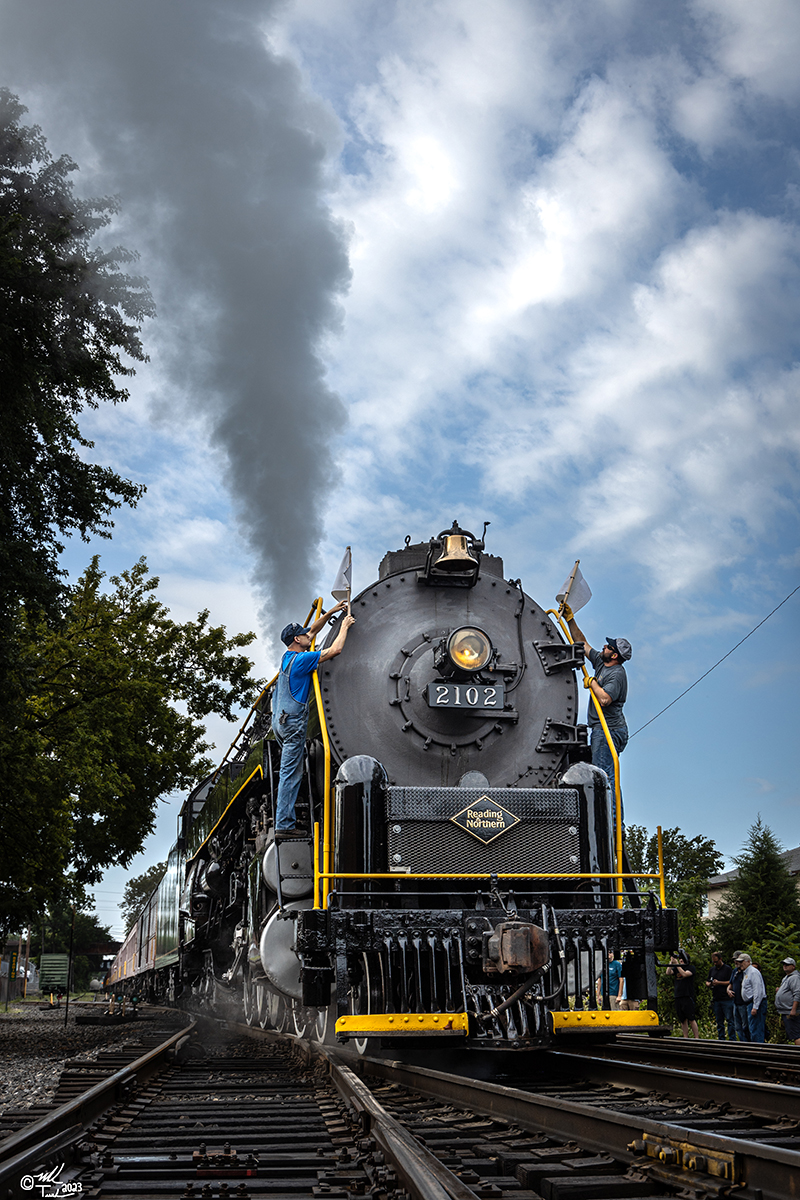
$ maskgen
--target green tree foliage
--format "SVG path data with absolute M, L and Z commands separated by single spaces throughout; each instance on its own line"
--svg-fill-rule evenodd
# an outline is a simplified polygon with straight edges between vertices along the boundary
M 782 847 L 770 829 L 764 825 L 759 815 L 751 828 L 741 853 L 732 859 L 739 871 L 726 889 L 713 925 L 714 938 L 727 954 L 750 943 L 761 943 L 772 923 L 800 926 L 800 901 L 794 881 L 781 857 Z
M 706 955 L 708 944 L 708 932 L 703 913 L 708 878 L 719 873 L 724 868 L 724 858 L 717 849 L 713 840 L 699 835 L 688 839 L 677 827 L 661 831 L 667 905 L 678 910 L 680 943 L 693 957 Z M 649 834 L 645 826 L 633 825 L 626 829 L 626 848 L 632 871 L 658 872 L 658 854 L 657 833 Z
M 73 988 L 80 991 L 86 989 L 93 974 L 99 974 L 102 963 L 102 955 L 96 952 L 95 946 L 113 944 L 110 927 L 101 924 L 94 912 L 79 912 L 75 913 L 73 956 Z M 69 953 L 73 910 L 69 903 L 59 902 L 50 906 L 31 924 L 31 960 L 38 966 L 41 953 Z
M 32 923 L 32 951 L 51 953 L 68 953 L 69 949 L 73 912 L 71 905 L 63 901 L 50 906 L 38 922 Z M 93 945 L 113 942 L 110 926 L 100 924 L 96 912 L 75 912 L 74 953 L 88 954 Z
M 97 408 L 100 401 L 123 402 L 128 394 L 115 377 L 134 374 L 126 359 L 146 360 L 138 334 L 142 320 L 155 311 L 145 279 L 125 275 L 122 268 L 137 256 L 119 247 L 104 251 L 92 246 L 95 233 L 109 223 L 118 206 L 114 199 L 80 200 L 74 195 L 69 177 L 77 166 L 66 156 L 53 161 L 39 128 L 19 124 L 25 109 L 7 89 L 0 89 L 0 470 L 0 647 L 6 660 L 15 656 L 9 628 L 21 599 L 29 608 L 54 607 L 60 593 L 59 536 L 72 534 L 109 536 L 110 513 L 122 503 L 135 504 L 143 489 L 106 468 L 86 460 L 93 444 L 82 436 L 76 419 L 86 406 Z
M 158 799 L 174 790 L 185 790 L 212 768 L 202 722 L 211 712 L 235 720 L 234 709 L 247 701 L 257 686 L 249 674 L 253 663 L 237 651 L 253 642 L 254 633 L 227 636 L 224 627 L 211 627 L 205 610 L 193 621 L 177 624 L 155 595 L 159 579 L 149 576 L 144 559 L 111 581 L 113 591 L 101 591 L 103 575 L 96 557 L 76 585 L 68 589 L 62 616 L 56 620 L 22 609 L 18 617 L 19 666 L 24 702 L 18 728 L 3 731 L 5 785 L 0 792 L 0 817 L 4 831 L 0 853 L 0 908 L 33 916 L 47 899 L 69 887 L 73 898 L 112 864 L 127 865 L 153 827 Z
M 710 954 L 708 925 L 703 916 L 708 878 L 719 873 L 724 868 L 724 860 L 712 839 L 699 835 L 688 839 L 678 827 L 662 830 L 662 851 L 667 906 L 677 908 L 680 945 L 687 951 L 696 969 L 698 1016 L 702 1019 L 710 1014 L 710 1001 L 703 983 Z M 631 825 L 625 832 L 626 849 L 632 870 L 653 873 L 658 871 L 658 833 L 649 834 L 645 826 Z M 666 1020 L 674 1020 L 674 981 L 659 971 L 659 1010 Z
M 147 869 L 144 873 L 129 880 L 125 885 L 122 902 L 119 906 L 123 921 L 126 935 L 134 925 L 146 902 L 158 885 L 166 871 L 167 862 L 160 862 Z
M 662 843 L 665 878 L 673 883 L 689 879 L 707 879 L 719 873 L 724 868 L 724 858 L 717 849 L 713 840 L 699 835 L 688 840 L 678 827 L 662 830 Z M 633 870 L 656 873 L 658 869 L 658 854 L 657 833 L 649 834 L 645 826 L 631 825 L 625 831 L 626 850 Z

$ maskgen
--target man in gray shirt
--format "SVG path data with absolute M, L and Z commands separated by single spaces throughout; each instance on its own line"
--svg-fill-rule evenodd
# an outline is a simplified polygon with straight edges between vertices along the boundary
M 794 958 L 788 957 L 783 960 L 784 978 L 776 990 L 775 1003 L 776 1008 L 783 1021 L 788 1041 L 800 1046 L 800 975 L 797 970 Z
M 767 998 L 763 977 L 760 971 L 752 962 L 751 957 L 744 952 L 740 957 L 739 961 L 744 970 L 744 976 L 742 984 L 742 999 L 749 1004 L 748 1019 L 751 1043 L 764 1043 L 767 1011 Z
M 629 736 L 623 709 L 627 696 L 627 677 L 623 662 L 630 659 L 632 652 L 631 644 L 625 638 L 607 638 L 605 646 L 599 651 L 592 648 L 583 632 L 579 628 L 569 605 L 565 604 L 563 609 L 573 640 L 584 644 L 586 656 L 595 670 L 595 675 L 587 683 L 600 706 L 618 755 L 624 750 Z M 613 792 L 615 784 L 614 762 L 599 718 L 594 700 L 590 699 L 588 708 L 587 721 L 590 729 L 592 762 L 606 772 Z

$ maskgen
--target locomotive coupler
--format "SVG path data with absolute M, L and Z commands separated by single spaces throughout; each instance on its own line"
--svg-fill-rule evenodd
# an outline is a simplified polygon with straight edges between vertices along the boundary
M 545 930 L 529 922 L 510 921 L 500 923 L 490 932 L 483 933 L 483 969 L 487 974 L 504 973 L 529 973 L 546 966 L 549 961 L 549 940 Z

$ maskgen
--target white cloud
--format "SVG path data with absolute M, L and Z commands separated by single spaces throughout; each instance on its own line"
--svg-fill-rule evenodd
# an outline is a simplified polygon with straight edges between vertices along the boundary
M 693 6 L 699 17 L 708 19 L 715 35 L 711 42 L 716 58 L 730 76 L 744 80 L 756 91 L 774 100 L 791 101 L 800 97 L 800 74 L 797 67 L 800 54 L 800 9 L 794 0 L 730 0 L 694 0 Z
M 677 87 L 672 110 L 672 118 L 676 131 L 688 140 L 694 142 L 704 155 L 709 155 L 721 145 L 740 135 L 737 121 L 739 98 L 735 85 L 723 72 L 711 70 L 707 73 L 699 76 L 687 72 L 685 85 Z
M 332 369 L 341 391 L 349 397 L 358 446 L 347 445 L 345 505 L 354 520 L 376 526 L 375 494 L 389 491 L 396 512 L 419 507 L 406 490 L 430 462 L 438 478 L 466 460 L 481 476 L 483 501 L 508 506 L 569 482 L 572 508 L 580 514 L 572 545 L 600 544 L 647 567 L 652 602 L 689 593 L 746 553 L 790 488 L 798 437 L 796 379 L 790 357 L 797 320 L 797 234 L 794 226 L 753 212 L 714 211 L 673 161 L 663 126 L 676 101 L 682 117 L 675 132 L 711 144 L 731 135 L 731 82 L 670 57 L 610 64 L 605 78 L 591 77 L 567 100 L 555 75 L 535 99 L 522 98 L 516 87 L 522 50 L 496 36 L 491 87 L 492 104 L 480 109 L 471 97 L 487 95 L 468 20 L 433 68 L 423 36 L 379 64 L 379 81 L 358 89 L 355 119 L 368 144 L 364 169 L 347 179 L 337 197 L 338 212 L 354 226 L 354 283 L 347 305 L 347 327 Z M 509 153 L 509 130 L 523 123 L 550 136 L 548 151 Z M 557 33 L 545 23 L 538 26 L 539 42 L 552 50 Z M 469 89 L 460 81 L 465 57 L 470 59 Z

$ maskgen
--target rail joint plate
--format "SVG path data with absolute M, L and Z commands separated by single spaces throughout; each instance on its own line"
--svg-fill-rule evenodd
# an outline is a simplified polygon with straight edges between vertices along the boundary
M 646 1170 L 651 1166 L 676 1169 L 680 1172 L 703 1177 L 704 1183 L 709 1184 L 709 1177 L 725 1186 L 726 1192 L 728 1187 L 741 1183 L 741 1167 L 738 1156 L 734 1153 L 693 1145 L 690 1141 L 671 1139 L 645 1132 L 642 1136 L 629 1144 L 628 1149 L 632 1153 L 647 1157 L 648 1163 L 635 1165 Z M 668 1179 L 667 1175 L 657 1169 L 656 1173 L 663 1179 Z

